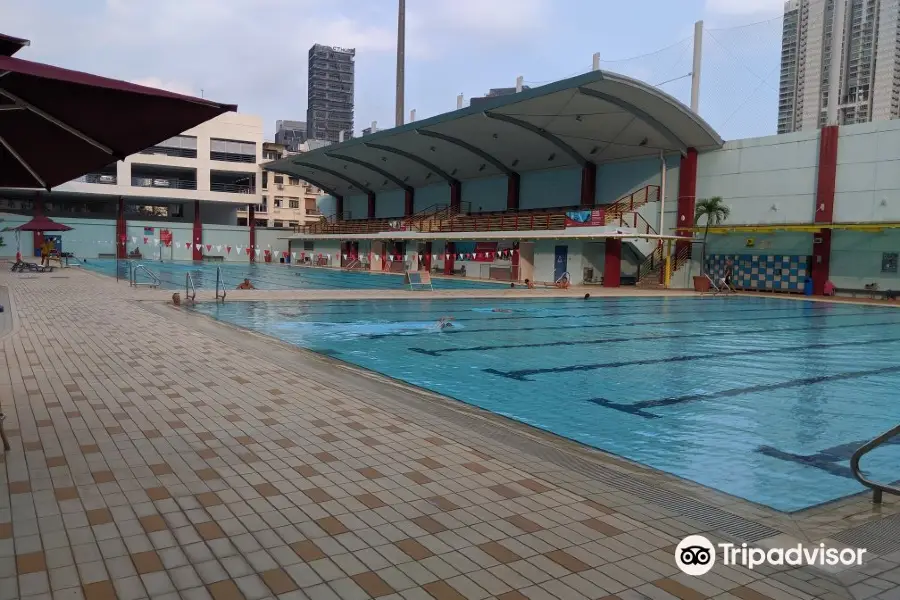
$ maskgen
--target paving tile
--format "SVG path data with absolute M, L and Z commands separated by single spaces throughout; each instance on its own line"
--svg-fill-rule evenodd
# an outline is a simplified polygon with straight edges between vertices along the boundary
M 422 586 L 424 590 L 436 600 L 466 600 L 466 597 L 461 594 L 454 588 L 444 581 L 436 581 Z
M 353 581 L 363 589 L 371 597 L 376 598 L 394 593 L 396 591 L 376 573 L 369 571 L 352 576 Z
M 325 557 L 326 555 L 313 541 L 307 540 L 294 543 L 290 545 L 291 549 L 305 562 L 311 562 Z
M 415 560 L 423 560 L 434 555 L 434 553 L 418 541 L 410 538 L 411 539 L 405 539 L 394 542 L 395 546 L 397 547 L 411 558 Z
M 47 567 L 44 552 L 40 551 L 16 556 L 16 568 L 17 572 L 20 576 L 26 574 L 46 571 Z
M 279 569 L 273 569 L 260 573 L 260 577 L 273 594 L 278 595 L 283 594 L 297 590 L 298 586 L 285 570 Z
M 83 585 L 82 592 L 85 600 L 117 600 L 117 595 L 114 587 L 110 581 L 106 580 Z
M 158 554 L 154 551 L 141 552 L 143 553 L 132 554 L 131 556 L 136 572 L 141 575 L 154 572 L 161 571 L 165 568 Z
M 213 600 L 247 600 L 233 580 L 230 579 L 217 582 L 207 586 L 208 591 Z

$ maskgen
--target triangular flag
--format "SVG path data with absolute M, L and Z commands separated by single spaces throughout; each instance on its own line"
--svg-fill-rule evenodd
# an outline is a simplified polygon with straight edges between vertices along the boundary
M 232 247 L 229 245 L 227 245 L 226 247 L 226 251 L 229 255 L 230 254 Z
M 258 256 L 260 255 L 260 250 L 258 248 L 255 250 L 256 256 Z
M 200 245 L 202 244 L 195 244 L 195 249 L 198 251 L 200 251 L 202 246 Z
M 289 252 L 285 251 L 282 252 L 282 257 L 285 258 L 287 258 L 289 256 Z
M 291 254 L 294 259 L 296 259 L 297 254 L 296 252 L 292 252 Z
M 212 245 L 210 244 L 206 244 L 206 246 L 207 252 L 211 251 Z
M 131 238 L 133 243 L 136 244 L 137 242 L 137 238 L 136 236 L 132 236 Z
M 253 249 L 248 247 L 247 249 L 246 247 L 246 254 L 249 256 L 253 250 L 251 250 Z
M 190 249 L 191 244 L 189 243 L 191 242 L 186 242 L 185 244 L 186 248 Z
M 143 244 L 146 245 L 148 244 L 148 237 L 143 237 Z
M 216 248 L 217 252 L 221 252 L 222 248 L 222 245 L 216 245 Z

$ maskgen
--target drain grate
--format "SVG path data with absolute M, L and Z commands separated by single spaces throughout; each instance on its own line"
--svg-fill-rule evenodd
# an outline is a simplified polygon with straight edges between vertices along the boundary
M 900 515 L 896 515 L 882 519 L 866 523 L 857 527 L 846 530 L 832 536 L 835 540 L 852 547 L 864 548 L 871 552 L 882 556 L 900 550 Z
M 728 537 L 750 543 L 781 534 L 778 530 L 693 499 L 642 481 L 630 475 L 620 473 L 604 466 L 531 439 L 496 423 L 443 406 L 437 401 L 415 398 L 408 394 L 394 394 L 393 399 L 425 414 L 439 418 L 425 418 L 431 429 L 448 431 L 447 422 L 463 427 L 467 432 L 476 433 L 489 440 L 500 443 L 521 452 L 604 483 L 703 524 Z M 449 437 L 454 437 L 452 430 Z

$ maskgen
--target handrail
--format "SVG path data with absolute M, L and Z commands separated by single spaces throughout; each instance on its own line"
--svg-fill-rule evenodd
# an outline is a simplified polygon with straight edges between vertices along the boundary
M 194 302 L 196 297 L 196 288 L 192 276 L 190 272 L 185 272 L 185 299 Z M 193 294 L 189 293 L 193 289 Z
M 873 503 L 878 504 L 882 502 L 883 491 L 895 495 L 900 495 L 900 488 L 891 485 L 874 482 L 863 476 L 859 466 L 860 459 L 866 454 L 885 443 L 894 437 L 900 435 L 900 425 L 896 426 L 863 445 L 855 451 L 850 460 L 850 466 L 853 476 L 863 485 L 873 490 Z
M 138 264 L 131 267 L 130 284 L 133 287 L 137 287 L 141 285 L 145 285 L 149 287 L 159 287 L 161 284 L 161 280 L 159 276 L 148 268 L 142 264 Z M 151 281 L 147 283 L 138 283 L 137 276 L 139 272 L 145 273 Z
M 571 282 L 571 277 L 570 272 L 566 271 L 554 282 L 556 284 L 560 283 L 563 279 L 566 279 Z
M 221 267 L 217 267 L 216 272 L 216 277 L 215 298 L 217 302 L 221 298 L 222 303 L 224 303 L 227 294 L 224 281 L 224 277 L 221 270 Z M 221 296 L 219 292 L 220 287 L 221 283 Z
M 350 261 L 347 265 L 343 267 L 343 269 L 348 271 L 352 270 L 356 267 L 361 267 L 362 263 L 358 258 Z

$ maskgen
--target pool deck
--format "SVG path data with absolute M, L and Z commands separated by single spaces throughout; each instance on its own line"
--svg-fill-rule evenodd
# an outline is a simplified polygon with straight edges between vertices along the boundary
M 0 458 L 0 600 L 36 599 L 137 600 L 391 598 L 453 600 L 460 598 L 658 600 L 900 599 L 900 502 L 890 496 L 878 509 L 863 495 L 791 515 L 772 511 L 276 341 L 164 304 L 173 292 L 130 288 L 109 278 L 73 269 L 38 275 L 0 274 L 0 286 L 8 288 L 11 328 L 0 327 L 0 393 L 13 450 Z M 816 542 L 868 546 L 870 559 L 863 567 L 838 571 L 791 567 L 750 570 L 718 563 L 708 575 L 694 578 L 680 573 L 673 561 L 673 547 L 686 535 L 699 533 L 718 541 L 747 541 L 760 546 Z M 228 300 L 410 298 L 410 291 L 232 292 Z M 431 297 L 582 296 L 585 290 L 502 290 L 428 291 Z M 591 295 L 672 295 L 664 291 L 589 289 Z

